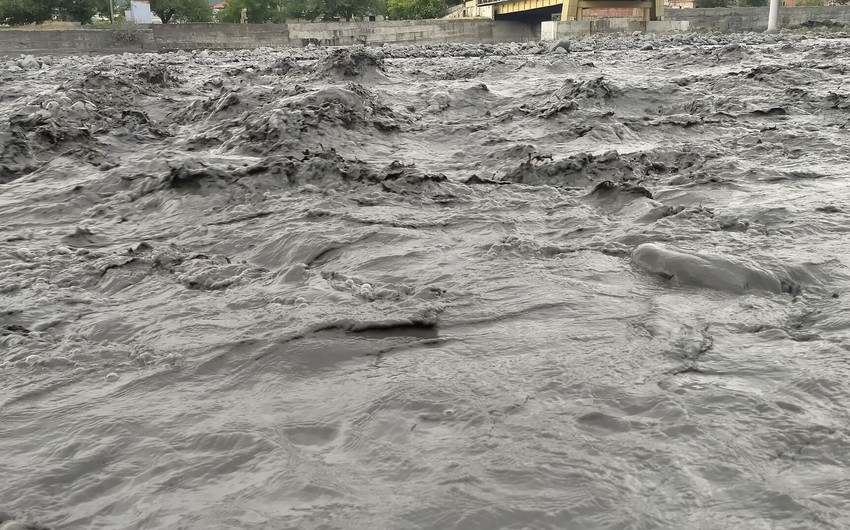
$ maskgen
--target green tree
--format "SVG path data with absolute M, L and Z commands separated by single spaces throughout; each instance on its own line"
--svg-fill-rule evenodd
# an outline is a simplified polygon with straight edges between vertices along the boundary
M 333 19 L 337 18 L 348 19 L 369 14 L 379 14 L 384 12 L 383 0 L 289 0 L 285 5 L 285 13 L 288 18 L 301 18 L 309 20 L 322 19 Z
M 293 0 L 269 0 L 269 5 L 270 9 L 269 16 L 269 21 L 276 23 L 285 23 L 290 16 L 290 4 Z
M 768 0 L 738 0 L 738 5 L 741 7 L 762 7 L 768 5 Z
M 151 0 L 151 10 L 166 24 L 173 20 L 179 22 L 210 22 L 212 19 L 212 9 L 207 0 Z
M 402 19 L 433 19 L 442 17 L 445 13 L 446 9 L 446 4 L 445 0 L 387 0 L 387 11 L 389 18 L 397 20 Z
M 122 9 L 119 5 L 120 1 L 118 0 L 94 0 L 94 6 L 97 14 L 103 17 L 108 18 L 110 14 L 110 1 L 114 2 L 113 3 L 113 11 L 116 16 L 120 14 Z
M 79 22 L 83 24 L 90 24 L 92 17 L 99 12 L 98 4 L 98 0 L 56 0 L 55 5 L 61 19 L 70 21 Z M 49 2 L 49 0 L 35 0 L 38 1 Z
M 313 20 L 318 19 L 350 18 L 370 14 L 380 14 L 385 12 L 385 0 L 226 0 L 224 9 L 219 13 L 218 20 L 225 23 L 238 23 L 241 19 L 241 10 L 247 7 L 248 23 L 281 22 L 293 18 Z
M 130 0 L 111 0 L 112 6 L 113 22 L 118 22 L 123 23 L 125 18 L 125 12 L 130 9 Z M 109 19 L 110 15 L 110 0 L 96 0 L 97 14 L 105 19 Z
M 62 20 L 80 22 L 84 24 L 90 24 L 94 15 L 99 14 L 105 17 L 109 16 L 110 0 L 0 0 L 0 24 L 20 25 L 22 24 L 41 23 L 56 17 Z M 128 6 L 129 0 L 114 0 L 115 14 L 120 14 L 122 9 L 122 2 Z
M 20 25 L 36 23 L 39 24 L 52 18 L 54 6 L 52 0 L 0 0 L 0 24 L 16 25 Z
M 728 3 L 727 0 L 695 0 L 695 8 L 712 8 L 727 7 Z
M 226 23 L 239 23 L 241 20 L 241 9 L 247 8 L 248 23 L 266 23 L 270 18 L 272 11 L 268 0 L 226 0 L 224 8 L 219 15 L 219 21 Z

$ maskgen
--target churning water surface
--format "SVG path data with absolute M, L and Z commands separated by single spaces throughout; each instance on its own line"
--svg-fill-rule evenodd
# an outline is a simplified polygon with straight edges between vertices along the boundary
M 850 39 L 755 36 L 580 41 L 567 53 L 548 54 L 542 45 L 454 46 L 240 51 L 55 58 L 42 69 L 0 73 L 0 516 L 57 528 L 809 529 L 850 527 L 850 392 L 847 231 L 850 226 Z M 668 250 L 653 262 L 630 259 L 636 247 Z M 775 292 L 750 283 L 751 273 L 784 281 Z

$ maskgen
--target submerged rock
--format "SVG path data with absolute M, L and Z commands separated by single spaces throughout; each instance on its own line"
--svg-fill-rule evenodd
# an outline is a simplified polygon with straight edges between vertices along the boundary
M 18 65 L 24 69 L 36 70 L 41 68 L 41 63 L 31 55 L 29 55 L 18 61 Z
M 571 42 L 567 39 L 562 39 L 553 44 L 549 49 L 549 53 L 555 53 L 560 51 L 562 53 L 570 53 L 570 48 Z
M 782 293 L 799 294 L 800 286 L 785 274 L 765 269 L 756 264 L 737 259 L 722 256 L 691 252 L 652 243 L 638 245 L 632 254 L 631 263 L 637 269 L 661 276 L 682 285 L 708 288 L 737 293 L 743 293 L 749 291 L 765 291 L 778 294 Z

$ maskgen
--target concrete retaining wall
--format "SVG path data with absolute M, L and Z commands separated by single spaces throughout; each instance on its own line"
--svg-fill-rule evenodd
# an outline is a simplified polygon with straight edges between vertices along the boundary
M 690 31 L 709 31 L 734 32 L 765 31 L 767 27 L 768 7 L 756 8 L 671 9 L 665 9 L 663 21 L 652 21 L 646 24 L 638 18 L 585 19 L 580 21 L 543 22 L 541 32 L 543 40 L 552 40 L 565 37 L 598 33 L 630 33 L 636 31 L 647 31 L 655 33 L 666 33 Z M 850 6 L 830 6 L 826 7 L 780 7 L 779 16 L 779 28 L 789 28 L 828 26 L 842 26 L 850 28 Z
M 294 45 L 305 45 L 312 42 L 324 45 L 377 44 L 390 43 L 486 43 L 537 40 L 539 35 L 531 25 L 510 21 L 505 21 L 458 19 L 436 19 L 438 20 L 362 22 L 338 23 L 309 22 L 289 23 L 289 38 Z
M 0 55 L 8 55 L 27 54 L 42 55 L 62 53 L 74 53 L 74 50 L 80 50 L 84 53 L 97 50 L 112 53 L 150 51 L 154 47 L 149 31 L 142 30 L 133 32 L 132 37 L 119 32 L 90 30 L 37 30 L 1 29 L 0 34 Z
M 165 24 L 147 26 L 146 29 L 151 32 L 151 44 L 159 51 L 164 51 L 180 49 L 244 49 L 260 47 L 281 47 L 291 45 L 288 24 Z
M 768 6 L 758 8 L 723 8 L 701 9 L 664 9 L 665 20 L 688 21 L 691 30 L 734 32 L 763 31 L 767 28 L 768 16 Z M 808 25 L 823 25 L 830 26 L 837 24 L 850 27 L 850 6 L 830 6 L 826 7 L 779 7 L 779 28 L 793 28 Z
M 498 21 L 482 19 L 452 20 L 439 19 L 418 21 L 340 22 L 327 23 L 293 22 L 286 24 L 177 24 L 123 27 L 115 30 L 108 29 L 52 30 L 0 29 L 0 55 L 34 54 L 39 55 L 138 52 L 156 52 L 183 49 L 243 49 L 263 47 L 303 46 L 311 43 L 328 46 L 333 45 L 400 43 L 434 44 L 443 43 L 479 43 L 518 42 L 539 39 L 539 26 L 512 21 Z
M 609 19 L 602 19 L 559 22 L 561 21 L 547 21 L 542 23 L 541 32 L 542 40 L 554 40 L 564 37 L 603 33 L 632 33 L 636 31 L 642 32 L 647 31 L 653 33 L 671 33 L 688 31 L 691 24 L 687 21 L 668 20 L 644 22 L 640 19 L 611 18 Z

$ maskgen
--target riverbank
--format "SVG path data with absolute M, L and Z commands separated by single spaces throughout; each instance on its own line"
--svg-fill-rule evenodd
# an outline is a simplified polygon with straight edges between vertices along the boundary
M 617 19 L 587 20 L 576 22 L 530 22 L 482 19 L 447 19 L 412 21 L 340 22 L 292 22 L 285 24 L 209 24 L 129 25 L 108 29 L 39 30 L 10 28 L 0 29 L 0 55 L 11 56 L 21 55 L 102 54 L 128 52 L 164 52 L 177 50 L 282 48 L 287 47 L 357 45 L 381 46 L 385 44 L 420 45 L 454 43 L 472 43 L 489 44 L 551 40 L 567 36 L 584 36 L 601 33 L 630 34 L 636 31 L 654 33 L 743 33 L 764 31 L 767 25 L 767 8 L 726 8 L 722 9 L 667 9 L 664 21 L 646 24 L 640 20 Z M 784 8 L 780 10 L 780 27 L 793 31 L 840 32 L 850 28 L 850 6 Z

